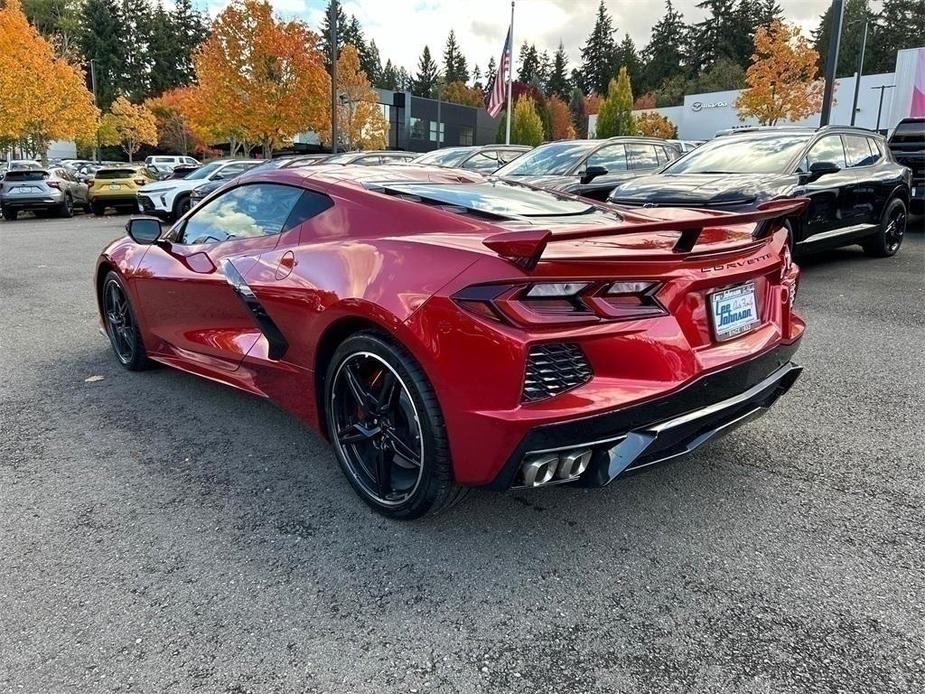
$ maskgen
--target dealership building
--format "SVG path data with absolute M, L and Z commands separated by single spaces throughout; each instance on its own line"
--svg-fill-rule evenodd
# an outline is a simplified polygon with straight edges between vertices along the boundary
M 855 116 L 855 125 L 887 133 L 901 120 L 912 115 L 925 117 L 925 47 L 898 51 L 895 73 L 862 75 L 857 90 L 857 110 Z M 721 130 L 759 125 L 756 119 L 739 120 L 735 103 L 742 90 L 731 90 L 687 95 L 682 105 L 646 110 L 656 112 L 664 116 L 677 126 L 679 139 L 692 140 L 708 140 Z M 846 125 L 851 123 L 851 110 L 856 90 L 856 76 L 836 79 L 835 101 L 829 121 L 834 124 Z M 818 126 L 821 117 L 818 113 L 797 122 L 786 121 L 779 124 Z M 589 118 L 589 132 L 593 133 L 596 115 Z

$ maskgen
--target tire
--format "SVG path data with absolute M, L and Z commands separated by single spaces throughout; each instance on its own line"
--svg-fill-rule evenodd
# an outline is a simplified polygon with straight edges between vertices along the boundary
M 134 310 L 122 280 L 116 272 L 110 271 L 106 276 L 102 285 L 100 300 L 104 325 L 113 350 L 120 364 L 129 371 L 139 371 L 151 368 L 154 364 L 147 356 Z M 118 295 L 119 301 L 115 301 Z
M 99 202 L 95 201 L 91 203 L 91 209 L 94 216 L 101 217 L 105 215 L 106 206 Z
M 444 422 L 437 398 L 424 372 L 406 350 L 373 331 L 362 331 L 346 339 L 336 350 L 326 371 L 324 387 L 324 411 L 333 449 L 343 472 L 358 495 L 377 513 L 392 519 L 409 520 L 445 510 L 463 498 L 469 489 L 455 485 Z M 370 400 L 387 400 L 392 404 L 366 407 Z M 351 386 L 352 378 L 360 385 L 362 396 Z M 380 483 L 382 469 L 387 470 L 388 482 Z
M 18 217 L 18 210 L 4 208 L 2 211 L 2 216 L 5 220 L 10 221 L 15 221 Z
M 73 205 L 73 201 L 70 195 L 65 195 L 64 199 L 59 207 L 57 211 L 58 216 L 64 218 L 71 218 L 74 212 Z
M 192 203 L 188 194 L 180 197 L 175 201 L 173 209 L 173 219 L 178 220 L 191 209 Z
M 884 209 L 878 231 L 870 238 L 861 244 L 864 251 L 868 256 L 881 258 L 890 257 L 896 254 L 902 243 L 906 228 L 908 216 L 906 206 L 902 199 L 897 197 L 890 200 Z

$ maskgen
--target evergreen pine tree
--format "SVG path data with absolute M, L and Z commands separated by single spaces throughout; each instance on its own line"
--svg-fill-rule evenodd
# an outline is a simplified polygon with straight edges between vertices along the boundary
M 122 82 L 125 50 L 123 41 L 126 31 L 120 8 L 113 0 L 87 0 L 81 9 L 78 42 L 80 50 L 86 61 L 87 82 L 90 86 L 90 61 L 94 60 L 97 89 L 97 104 L 102 109 L 106 111 L 118 95 Z
M 380 88 L 394 91 L 399 89 L 399 81 L 398 72 L 389 58 L 387 61 L 381 73 L 378 85 Z
M 666 0 L 665 13 L 652 29 L 652 38 L 642 53 L 645 65 L 641 91 L 646 92 L 660 87 L 665 80 L 681 73 L 684 56 L 683 49 L 686 33 L 682 15 L 675 10 L 671 0 Z
M 868 0 L 846 0 L 842 24 L 842 31 L 837 70 L 837 77 L 851 76 L 856 71 L 863 34 L 863 23 L 865 18 L 873 19 Z M 814 49 L 819 53 L 819 63 L 820 71 L 824 72 L 828 51 L 828 45 L 832 22 L 832 10 L 831 5 L 820 18 L 820 23 L 812 36 Z M 868 39 L 868 48 L 881 48 L 883 37 L 878 35 L 876 42 L 872 42 L 869 34 Z M 869 52 L 865 57 L 865 72 L 869 71 L 868 66 L 872 65 L 876 57 Z M 920 1 L 917 12 L 921 16 L 924 12 Z M 917 42 L 911 45 L 921 45 L 922 35 L 920 33 Z M 895 52 L 899 47 L 893 48 L 895 61 Z
M 209 32 L 207 20 L 202 13 L 193 8 L 191 0 L 176 0 L 168 27 L 162 24 L 152 28 L 152 34 L 173 35 L 173 65 L 169 79 L 157 78 L 157 80 L 168 82 L 170 88 L 190 84 L 195 78 L 192 58 L 199 45 L 208 37 Z
M 437 65 L 433 60 L 428 46 L 426 44 L 418 62 L 417 72 L 413 80 L 412 92 L 417 96 L 432 98 L 439 79 L 439 71 Z
M 736 0 L 702 0 L 696 7 L 706 11 L 706 17 L 693 27 L 691 56 L 695 73 L 710 67 L 723 56 L 737 60 L 738 47 L 743 39 L 740 26 L 740 16 L 737 11 Z
M 881 12 L 874 25 L 869 30 L 867 49 L 871 57 L 869 61 L 865 56 L 865 72 L 892 72 L 895 68 L 897 50 L 921 46 L 925 32 L 925 14 L 921 0 L 884 0 Z
M 533 83 L 538 77 L 540 66 L 540 58 L 535 45 L 523 43 L 520 48 L 518 61 L 519 65 L 516 80 L 526 83 Z
M 588 137 L 588 119 L 585 101 L 585 97 L 580 88 L 575 87 L 572 91 L 569 103 L 569 109 L 576 132 L 576 137 L 582 139 Z
M 466 58 L 462 53 L 456 40 L 454 31 L 450 30 L 443 56 L 444 58 L 444 76 L 447 83 L 458 81 L 466 84 L 469 80 L 469 73 Z
M 614 64 L 616 48 L 613 36 L 614 30 L 612 20 L 606 8 L 603 0 L 601 0 L 598 9 L 596 21 L 593 29 L 581 51 L 581 69 L 578 76 L 581 81 L 579 86 L 587 93 L 596 92 L 603 95 L 607 92 L 609 82 L 614 72 Z
M 123 37 L 124 58 L 120 78 L 120 93 L 124 94 L 130 101 L 137 102 L 147 97 L 150 93 L 150 77 L 151 61 L 149 53 L 151 43 L 152 15 L 147 0 L 122 0 L 121 11 L 125 33 Z
M 559 45 L 554 55 L 550 72 L 549 79 L 547 80 L 546 91 L 548 95 L 555 95 L 565 100 L 569 99 L 572 91 L 567 74 L 567 70 L 568 58 L 563 45 L 560 39 Z
M 337 31 L 337 36 L 336 57 L 339 57 L 341 49 L 350 41 L 345 40 L 350 38 L 350 23 L 346 14 L 339 0 L 329 0 L 325 10 L 324 17 L 321 24 L 322 42 L 322 49 L 324 54 L 325 64 L 329 74 L 331 70 L 331 58 L 332 54 L 331 35 L 331 7 L 333 2 L 335 8 L 335 12 Z
M 616 55 L 616 64 L 626 68 L 631 78 L 638 78 L 641 70 L 641 65 L 639 56 L 634 42 L 627 32 L 617 48 Z
M 366 73 L 368 81 L 373 85 L 377 85 L 381 80 L 382 69 L 379 50 L 374 40 L 370 40 L 367 45 L 364 41 L 365 50 L 359 55 L 360 59 L 360 67 Z

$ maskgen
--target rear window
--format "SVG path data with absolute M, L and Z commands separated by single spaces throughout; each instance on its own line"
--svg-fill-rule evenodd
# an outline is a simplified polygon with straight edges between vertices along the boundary
M 132 169 L 102 169 L 97 171 L 94 175 L 95 179 L 118 179 L 133 178 L 141 175 Z
M 491 215 L 536 217 L 581 215 L 591 212 L 596 208 L 580 201 L 513 183 L 496 180 L 483 183 L 455 184 L 440 184 L 394 183 L 387 186 L 391 192 L 412 200 L 416 197 L 445 205 L 468 209 Z
M 14 170 L 8 172 L 5 177 L 5 181 L 41 181 L 47 179 L 49 175 L 48 171 L 36 170 Z
M 925 120 L 917 120 L 913 121 L 903 121 L 898 124 L 890 140 L 890 144 L 914 144 L 925 148 Z

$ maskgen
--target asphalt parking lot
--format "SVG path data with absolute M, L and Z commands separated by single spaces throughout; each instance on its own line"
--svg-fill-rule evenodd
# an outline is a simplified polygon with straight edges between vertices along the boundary
M 446 515 L 408 525 L 386 521 L 366 509 L 342 477 L 325 443 L 268 403 L 166 368 L 135 375 L 121 370 L 97 328 L 90 278 L 95 256 L 126 218 L 0 222 L 0 444 L 0 692 L 749 692 L 925 692 L 925 439 L 922 424 L 925 366 L 925 236 L 911 232 L 895 259 L 870 260 L 854 247 L 806 261 L 799 303 L 810 325 L 798 358 L 806 373 L 772 413 L 684 460 L 594 491 L 558 488 L 528 493 L 475 493 Z

